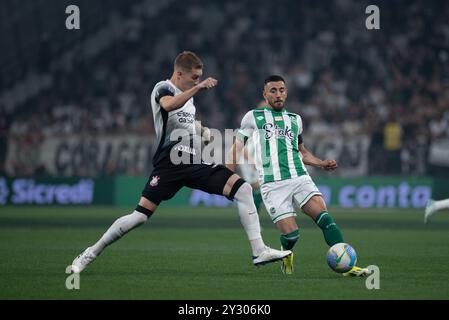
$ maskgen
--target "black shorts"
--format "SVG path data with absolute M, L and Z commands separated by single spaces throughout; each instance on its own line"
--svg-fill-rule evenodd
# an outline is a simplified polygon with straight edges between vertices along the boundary
M 184 186 L 194 189 L 198 189 L 206 192 L 212 194 L 222 195 L 224 187 L 229 178 L 235 173 L 223 165 L 209 164 L 190 164 L 186 165 L 155 167 L 142 192 L 142 196 L 159 206 L 161 201 L 169 200 Z

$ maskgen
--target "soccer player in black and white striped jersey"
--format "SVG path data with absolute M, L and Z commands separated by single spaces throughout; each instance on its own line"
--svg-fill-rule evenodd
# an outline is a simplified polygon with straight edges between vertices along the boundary
M 156 84 L 151 95 L 151 103 L 158 142 L 158 147 L 153 159 L 154 170 L 150 176 L 137 206 L 133 212 L 116 220 L 100 239 L 81 253 L 72 263 L 72 271 L 79 273 L 101 253 L 106 247 L 122 237 L 126 233 L 146 222 L 155 211 L 160 203 L 170 199 L 184 186 L 214 194 L 223 195 L 230 199 L 236 200 L 240 219 L 248 237 L 252 251 L 254 265 L 261 265 L 280 260 L 290 255 L 292 251 L 281 251 L 273 249 L 265 245 L 261 236 L 259 218 L 253 199 L 251 185 L 223 165 L 207 164 L 201 161 L 201 150 L 197 149 L 197 138 L 203 136 L 207 139 L 207 128 L 200 128 L 195 119 L 196 110 L 193 97 L 201 91 L 214 88 L 218 84 L 217 80 L 211 77 L 201 81 L 203 70 L 203 63 L 193 52 L 182 52 L 177 57 L 174 64 L 174 71 L 171 78 Z M 173 155 L 187 154 L 191 162 L 178 164 L 173 162 Z M 173 139 L 172 135 L 175 131 L 182 134 L 181 139 Z

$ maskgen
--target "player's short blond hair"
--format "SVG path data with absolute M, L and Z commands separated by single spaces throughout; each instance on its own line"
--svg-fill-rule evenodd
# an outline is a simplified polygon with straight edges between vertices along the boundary
M 181 69 L 184 71 L 189 72 L 194 69 L 202 69 L 203 67 L 203 63 L 199 57 L 194 53 L 189 51 L 185 51 L 181 53 L 176 57 L 174 65 L 175 69 Z

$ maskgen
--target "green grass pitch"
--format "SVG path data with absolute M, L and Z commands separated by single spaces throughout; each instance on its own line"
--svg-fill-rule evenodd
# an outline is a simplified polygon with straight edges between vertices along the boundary
M 249 245 L 234 208 L 166 208 L 162 206 L 146 225 L 130 233 L 104 251 L 102 255 L 80 275 L 80 290 L 67 290 L 65 269 L 79 252 L 96 241 L 116 218 L 131 211 L 126 209 L 97 207 L 5 207 L 0 209 L 0 299 L 199 299 L 249 299 L 253 300 L 328 299 L 449 299 L 449 211 L 443 211 L 435 215 L 429 225 L 423 225 L 423 210 L 346 210 L 334 208 L 330 210 L 343 232 L 346 241 L 356 249 L 360 266 L 377 265 L 380 269 L 380 290 L 367 290 L 363 278 L 346 278 L 333 272 L 326 264 L 327 247 L 319 229 L 303 214 L 298 215 L 301 237 L 295 249 L 295 272 L 292 276 L 281 275 L 279 262 L 256 268 L 252 265 Z M 265 243 L 279 249 L 279 235 L 263 210 L 260 215 Z

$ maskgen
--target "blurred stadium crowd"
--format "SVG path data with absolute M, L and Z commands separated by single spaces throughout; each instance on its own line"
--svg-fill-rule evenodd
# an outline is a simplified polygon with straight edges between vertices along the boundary
M 92 2 L 80 1 L 81 31 L 46 32 L 27 43 L 26 51 L 33 53 L 29 59 L 13 51 L 10 56 L 1 55 L 2 70 L 0 99 L 1 168 L 5 165 L 8 139 L 13 137 L 29 148 L 50 136 L 75 134 L 92 135 L 135 133 L 148 136 L 154 135 L 149 97 L 154 83 L 171 77 L 173 58 L 182 50 L 194 50 L 205 62 L 204 75 L 216 77 L 220 82 L 217 88 L 195 98 L 199 117 L 207 126 L 220 129 L 238 127 L 242 116 L 259 102 L 264 78 L 270 74 L 279 74 L 285 77 L 289 88 L 288 109 L 303 116 L 306 146 L 308 137 L 369 135 L 371 141 L 369 149 L 369 174 L 429 175 L 428 153 L 432 142 L 449 138 L 449 8 L 448 1 L 377 1 L 380 11 L 380 30 L 367 30 L 365 25 L 367 1 L 346 0 L 328 1 L 274 1 L 257 3 L 253 1 L 130 1 L 126 9 L 119 1 L 105 0 L 93 7 Z M 6 99 L 6 94 L 31 75 L 42 85 L 19 103 Z M 51 43 L 61 43 L 60 37 L 77 32 L 69 42 L 56 49 Z M 25 39 L 13 37 L 17 50 L 23 50 L 17 43 Z M 24 168 L 18 167 L 17 173 L 35 174 Z M 59 28 L 63 28 L 65 16 L 62 10 Z M 36 11 L 44 1 L 35 1 Z M 101 45 L 99 39 L 110 39 Z

